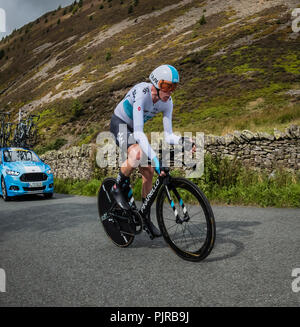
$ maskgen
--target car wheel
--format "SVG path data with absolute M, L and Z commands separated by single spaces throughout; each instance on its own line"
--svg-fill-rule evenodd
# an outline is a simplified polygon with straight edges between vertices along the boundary
M 49 199 L 53 197 L 53 193 L 44 193 L 44 195 L 45 199 Z
M 9 199 L 9 195 L 8 197 L 7 192 L 4 178 L 2 176 L 1 181 L 2 196 L 4 201 L 8 201 Z

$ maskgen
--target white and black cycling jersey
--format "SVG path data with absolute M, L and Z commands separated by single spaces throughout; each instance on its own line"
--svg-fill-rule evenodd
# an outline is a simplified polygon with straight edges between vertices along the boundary
M 138 143 L 143 151 L 151 160 L 157 156 L 150 145 L 146 136 L 144 133 L 144 123 L 153 118 L 158 113 L 163 112 L 163 121 L 165 141 L 170 144 L 178 144 L 180 137 L 175 135 L 172 130 L 172 120 L 173 104 L 171 96 L 168 101 L 164 102 L 160 100 L 154 104 L 152 99 L 151 90 L 152 84 L 150 83 L 143 82 L 134 86 L 126 95 L 123 100 L 119 103 L 115 109 L 114 114 L 126 123 L 133 131 L 134 138 Z

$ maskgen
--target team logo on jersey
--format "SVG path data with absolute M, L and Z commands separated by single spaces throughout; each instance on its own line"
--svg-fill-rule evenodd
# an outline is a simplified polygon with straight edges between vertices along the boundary
M 133 105 L 136 101 L 136 89 L 135 89 L 132 94 L 133 98 Z
M 147 87 L 143 89 L 143 93 L 145 94 L 149 93 L 149 88 Z
M 139 111 L 141 111 L 141 107 L 139 105 L 138 110 Z

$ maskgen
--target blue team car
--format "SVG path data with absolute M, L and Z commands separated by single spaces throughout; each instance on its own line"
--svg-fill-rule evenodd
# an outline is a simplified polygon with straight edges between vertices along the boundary
M 9 147 L 7 148 L 0 148 L 0 182 L 1 180 L 0 194 L 5 201 L 9 200 L 11 197 L 29 194 L 42 194 L 47 198 L 52 198 L 54 190 L 53 174 L 49 165 L 45 164 L 33 151 L 22 148 L 17 148 Z

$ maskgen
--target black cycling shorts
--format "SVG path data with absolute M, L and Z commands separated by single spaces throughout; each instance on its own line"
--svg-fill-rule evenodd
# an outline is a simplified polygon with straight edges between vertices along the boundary
M 134 140 L 133 131 L 130 126 L 126 125 L 128 124 L 122 120 L 114 114 L 113 114 L 111 119 L 110 126 L 110 132 L 115 136 L 116 144 L 121 148 L 125 147 L 125 145 L 127 150 L 131 145 L 138 143 Z
M 110 127 L 110 131 L 115 137 L 116 144 L 118 145 L 121 151 L 124 161 L 127 157 L 127 151 L 130 146 L 134 144 L 138 144 L 134 138 L 133 133 L 133 131 L 131 127 L 127 125 L 127 123 L 122 120 L 114 114 L 113 113 L 111 120 Z M 151 166 L 151 161 L 146 155 L 147 164 Z

